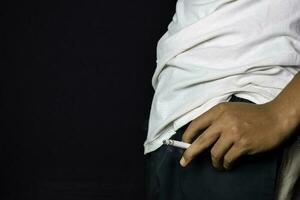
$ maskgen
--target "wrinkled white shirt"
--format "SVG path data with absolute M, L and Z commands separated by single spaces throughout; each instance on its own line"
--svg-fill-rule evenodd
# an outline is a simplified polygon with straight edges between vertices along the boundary
M 239 97 L 245 98 L 258 104 L 263 104 L 275 98 L 300 69 L 300 0 L 189 0 L 178 0 L 176 7 L 176 12 L 166 32 L 159 41 L 157 47 L 157 66 L 151 81 L 155 92 L 153 99 L 149 118 L 147 138 L 144 144 L 145 154 L 154 150 L 161 146 L 163 140 L 171 137 L 181 127 L 218 103 L 229 100 L 230 95 L 235 94 Z
M 161 146 L 164 139 L 168 139 L 181 127 L 220 102 L 228 101 L 231 95 L 234 94 L 239 97 L 248 99 L 257 104 L 262 104 L 273 100 L 290 81 L 300 69 L 300 0 L 177 0 L 176 11 L 166 33 L 160 39 L 157 46 L 157 65 L 152 78 L 152 85 L 155 91 L 152 102 L 148 125 L 147 139 L 144 143 L 144 154 L 155 150 Z

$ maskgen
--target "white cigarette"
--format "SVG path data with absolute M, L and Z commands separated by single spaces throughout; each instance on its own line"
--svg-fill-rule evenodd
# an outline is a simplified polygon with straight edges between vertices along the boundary
M 175 140 L 170 140 L 171 139 L 167 140 L 163 140 L 163 144 L 168 145 L 169 145 L 185 149 L 187 149 L 191 144 Z

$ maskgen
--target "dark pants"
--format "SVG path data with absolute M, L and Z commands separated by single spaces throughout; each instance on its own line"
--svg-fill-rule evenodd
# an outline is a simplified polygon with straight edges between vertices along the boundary
M 210 149 L 197 156 L 188 166 L 184 168 L 180 166 L 179 161 L 184 150 L 174 147 L 162 145 L 159 149 L 146 154 L 146 188 L 147 200 L 269 200 L 274 199 L 274 195 L 276 183 L 277 173 L 282 157 L 283 149 L 280 148 L 267 152 L 249 156 L 249 155 L 241 157 L 236 161 L 231 171 L 218 171 L 212 167 L 210 153 Z M 176 134 L 171 137 L 172 139 L 181 140 L 182 135 L 189 124 L 189 123 L 176 131 Z M 233 95 L 229 102 L 241 102 L 254 103 L 250 101 Z

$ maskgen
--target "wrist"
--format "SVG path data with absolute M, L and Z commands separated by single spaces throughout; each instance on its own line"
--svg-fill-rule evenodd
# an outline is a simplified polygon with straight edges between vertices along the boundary
M 280 132 L 284 134 L 284 137 L 288 137 L 293 134 L 294 130 L 299 126 L 300 122 L 300 113 L 294 108 L 296 107 L 291 104 L 289 104 L 289 101 L 284 101 L 279 98 L 275 98 L 275 99 L 267 103 L 269 107 L 273 112 L 272 113 L 277 120 L 279 129 L 281 130 Z

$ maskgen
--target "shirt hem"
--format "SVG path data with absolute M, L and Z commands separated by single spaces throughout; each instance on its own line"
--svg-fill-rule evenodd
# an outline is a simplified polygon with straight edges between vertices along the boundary
M 171 123 L 171 125 L 164 130 L 167 131 L 163 134 L 162 134 L 157 138 L 150 142 L 144 144 L 144 155 L 146 155 L 146 154 L 156 150 L 157 149 L 161 146 L 163 145 L 163 140 L 169 139 L 171 137 L 175 134 L 176 134 L 176 132 L 173 128 L 173 123 Z

